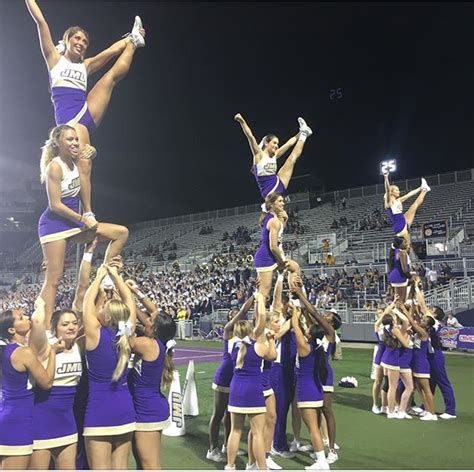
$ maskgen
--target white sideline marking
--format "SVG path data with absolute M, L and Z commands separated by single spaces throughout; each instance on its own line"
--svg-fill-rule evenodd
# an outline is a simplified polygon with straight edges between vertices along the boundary
M 177 349 L 176 347 L 176 351 L 179 352 L 183 351 L 188 352 L 195 352 L 206 353 L 213 352 L 209 350 L 198 350 L 183 348 L 178 347 Z M 220 354 L 221 352 L 222 351 L 216 350 L 216 353 Z
M 178 360 L 189 360 L 193 359 L 194 360 L 198 360 L 202 358 L 209 357 L 216 357 L 220 355 L 220 353 L 216 354 L 210 355 L 205 355 L 197 357 L 176 357 L 173 359 Z

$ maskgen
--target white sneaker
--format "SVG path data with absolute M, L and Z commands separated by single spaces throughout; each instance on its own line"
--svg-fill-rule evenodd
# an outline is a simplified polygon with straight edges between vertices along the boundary
M 233 467 L 226 464 L 224 468 L 224 470 L 236 470 L 235 464 Z
M 143 47 L 145 46 L 145 40 L 141 33 L 140 34 L 140 29 L 142 29 L 142 22 L 140 17 L 136 16 L 132 30 L 129 36 L 130 40 L 132 43 L 136 48 Z
M 292 452 L 297 452 L 299 450 L 300 444 L 295 438 L 289 445 L 289 451 Z
M 330 467 L 328 463 L 327 462 L 317 461 L 312 464 L 313 465 L 305 466 L 305 470 L 330 470 Z
M 426 412 L 428 413 L 420 417 L 420 420 L 425 421 L 437 421 L 438 419 L 437 415 L 436 414 L 432 414 L 428 412 Z
M 431 191 L 431 189 L 427 182 L 423 177 L 421 180 L 421 188 L 427 192 Z
M 295 457 L 297 455 L 293 452 L 287 451 L 278 451 L 276 450 L 272 447 L 270 451 L 271 456 L 272 455 L 276 455 L 282 457 L 286 459 L 291 459 Z
M 300 446 L 298 448 L 299 453 L 300 452 L 312 452 L 313 450 L 313 446 L 311 444 L 308 444 Z
M 397 413 L 398 419 L 408 419 L 410 420 L 414 418 L 406 413 L 406 412 L 400 411 Z
M 387 414 L 388 412 L 388 407 L 384 406 L 382 406 L 381 409 L 381 413 L 383 414 Z
M 391 412 L 387 412 L 387 419 L 399 419 L 398 413 L 394 412 L 390 413 Z
M 245 469 L 246 470 L 258 470 L 256 463 L 251 464 L 247 463 Z
M 335 450 L 339 450 L 340 448 L 337 443 L 334 443 L 334 448 Z
M 452 415 L 447 413 L 442 413 L 444 414 L 439 415 L 439 418 L 444 419 L 456 419 L 457 417 L 456 415 Z
M 227 458 L 220 453 L 219 448 L 216 448 L 212 450 L 213 451 L 208 450 L 206 455 L 206 459 L 211 460 L 215 462 L 221 463 L 227 461 Z
M 374 405 L 371 410 L 372 412 L 373 413 L 377 415 L 381 414 L 382 412 L 380 408 L 378 406 Z
M 299 127 L 300 132 L 306 134 L 307 137 L 311 136 L 313 134 L 312 129 L 308 126 L 303 118 L 299 117 L 298 119 Z
M 423 417 L 427 415 L 428 413 L 429 415 L 429 412 L 424 410 L 425 411 L 423 411 L 418 415 L 421 417 Z
M 420 408 L 422 407 L 415 406 L 411 408 L 412 411 L 417 414 L 420 414 L 424 412 L 424 409 Z
M 271 457 L 267 457 L 266 460 L 266 464 L 268 469 L 273 470 L 282 470 L 282 467 L 275 462 L 274 461 Z
M 338 454 L 334 451 L 336 450 L 332 450 L 328 453 L 327 458 L 327 460 L 328 464 L 332 464 L 338 460 Z

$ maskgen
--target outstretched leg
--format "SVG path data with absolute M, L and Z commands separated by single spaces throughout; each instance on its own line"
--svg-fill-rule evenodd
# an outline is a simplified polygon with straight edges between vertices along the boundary
M 419 207 L 423 202 L 427 192 L 427 190 L 423 189 L 422 189 L 414 202 L 409 208 L 404 215 L 409 229 L 412 225 L 416 212 Z
M 104 116 L 110 101 L 114 87 L 126 76 L 130 68 L 136 48 L 128 39 L 123 39 L 126 45 L 122 52 L 112 67 L 96 84 L 87 96 L 87 100 L 88 108 L 96 126 L 99 126 Z
M 278 176 L 285 188 L 288 188 L 289 183 L 292 177 L 292 176 L 296 162 L 301 155 L 304 147 L 305 141 L 307 136 L 302 133 L 292 151 L 279 171 Z

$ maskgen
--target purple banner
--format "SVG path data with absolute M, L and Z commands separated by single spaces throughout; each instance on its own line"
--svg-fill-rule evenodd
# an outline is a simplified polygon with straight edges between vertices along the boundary
M 474 350 L 474 328 L 472 327 L 457 328 L 447 327 L 442 327 L 439 333 L 441 343 L 443 347 L 451 349 L 470 350 Z

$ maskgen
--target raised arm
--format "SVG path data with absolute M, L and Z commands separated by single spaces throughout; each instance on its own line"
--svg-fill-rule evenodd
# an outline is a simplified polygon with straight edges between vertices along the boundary
M 236 114 L 233 119 L 238 122 L 241 126 L 244 133 L 249 143 L 254 160 L 254 164 L 258 163 L 262 157 L 262 151 L 257 142 L 250 128 L 244 119 L 241 114 Z
M 35 302 L 35 309 L 31 318 L 31 329 L 28 340 L 29 347 L 32 348 L 41 362 L 48 358 L 50 348 L 46 334 L 46 329 L 49 329 L 50 323 L 50 319 L 46 322 L 45 307 L 45 301 L 40 297 L 38 297 Z
M 108 272 L 108 273 L 117 289 L 123 303 L 128 307 L 130 314 L 128 321 L 132 324 L 132 333 L 135 329 L 136 323 L 136 314 L 135 303 L 133 299 L 132 293 L 129 287 L 123 280 L 120 274 L 118 273 L 117 264 L 121 264 L 121 257 L 117 256 L 112 259 L 112 262 L 105 266 Z M 115 261 L 120 258 L 119 262 Z
M 279 273 L 275 284 L 272 302 L 271 309 L 271 311 L 279 314 L 280 316 L 282 313 L 282 295 L 283 289 L 284 273 L 281 274 Z
M 144 306 L 148 313 L 145 313 L 137 307 L 136 303 L 137 316 L 142 323 L 143 315 L 152 319 L 156 317 L 159 311 L 157 305 L 145 294 L 141 291 L 137 283 L 133 279 L 129 279 L 125 281 L 125 282 L 132 292 L 140 301 Z
M 30 14 L 37 26 L 38 33 L 41 51 L 49 71 L 55 66 L 59 59 L 60 55 L 55 46 L 51 36 L 50 30 L 41 10 L 35 0 L 25 0 L 25 2 Z
M 264 333 L 265 327 L 266 315 L 265 302 L 265 298 L 259 291 L 255 296 L 257 303 L 255 317 L 255 325 L 252 336 L 254 340 L 258 340 L 260 336 Z
M 77 279 L 77 284 L 76 288 L 75 295 L 72 305 L 73 310 L 78 313 L 82 313 L 83 309 L 83 304 L 85 293 L 89 285 L 89 281 L 92 265 L 92 260 L 93 254 L 97 246 L 98 242 L 98 238 L 96 236 L 92 241 L 86 244 Z
M 420 336 L 421 340 L 425 341 L 426 340 L 428 339 L 428 333 L 424 329 L 419 326 L 417 322 L 413 319 L 412 315 L 409 310 L 407 310 L 404 306 L 400 306 L 401 311 L 404 313 L 412 327 L 415 332 Z
M 237 315 L 236 315 L 229 321 L 228 321 L 224 327 L 224 339 L 229 339 L 232 332 L 236 323 L 242 319 L 248 312 L 252 306 L 255 299 L 253 294 L 251 297 L 249 297 L 241 308 Z
M 335 342 L 335 331 L 331 323 L 327 319 L 320 315 L 318 311 L 309 301 L 302 291 L 301 287 L 296 286 L 293 291 L 298 297 L 303 306 L 308 312 L 312 318 L 316 320 L 317 323 L 323 327 L 326 336 L 329 342 Z
M 287 141 L 285 144 L 278 148 L 277 152 L 276 153 L 276 157 L 277 159 L 283 156 L 290 148 L 296 144 L 299 136 L 299 133 L 298 133 Z
M 385 209 L 388 209 L 390 206 L 391 201 L 390 196 L 390 186 L 389 175 L 390 174 L 386 173 L 384 175 L 384 187 L 385 191 L 384 198 L 384 203 Z
M 99 292 L 100 284 L 107 273 L 107 268 L 103 265 L 99 267 L 99 268 L 95 279 L 86 291 L 83 306 L 83 320 L 84 330 L 86 337 L 86 345 L 88 345 L 87 341 L 90 340 L 91 346 L 94 346 L 98 340 L 98 336 L 100 327 L 100 323 L 97 318 L 97 312 L 95 304 L 95 300 Z

